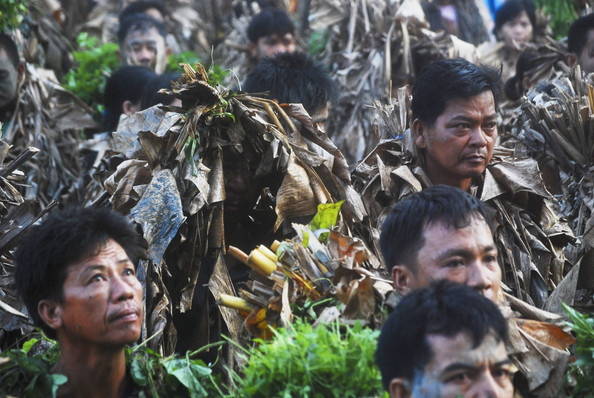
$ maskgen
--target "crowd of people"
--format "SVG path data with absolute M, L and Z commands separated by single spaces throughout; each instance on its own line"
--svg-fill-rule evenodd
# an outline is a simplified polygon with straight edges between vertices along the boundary
M 583 76 L 584 92 L 592 99 L 589 74 L 594 72 L 594 13 L 581 15 L 569 28 L 566 40 L 554 44 L 532 0 L 481 1 L 463 0 L 404 2 L 414 11 L 417 4 L 426 26 L 472 44 L 474 59 L 465 59 L 453 50 L 450 57 L 437 57 L 419 70 L 410 70 L 397 108 L 406 120 L 407 131 L 392 131 L 392 139 L 378 141 L 374 149 L 350 165 L 335 187 L 323 187 L 328 196 L 344 191 L 347 209 L 364 208 L 351 232 L 363 240 L 382 265 L 376 274 L 392 280 L 393 310 L 383 325 L 375 358 L 390 397 L 525 396 L 558 397 L 570 362 L 572 337 L 564 327 L 561 303 L 593 309 L 590 247 L 581 236 L 591 214 L 582 214 L 583 221 L 564 219 L 558 202 L 569 177 L 550 160 L 533 151 L 500 115 L 519 113 L 527 91 L 556 95 L 550 85 L 553 78 Z M 32 322 L 60 344 L 61 358 L 51 371 L 69 377 L 57 392 L 59 396 L 132 396 L 135 390 L 126 370 L 124 347 L 140 340 L 149 309 L 143 301 L 143 287 L 154 284 L 173 291 L 192 279 L 189 309 L 173 308 L 170 322 L 177 328 L 178 352 L 200 348 L 196 344 L 218 337 L 208 333 L 195 340 L 197 319 L 214 328 L 209 279 L 223 272 L 237 291 L 251 278 L 248 267 L 229 257 L 211 254 L 220 242 L 244 249 L 288 231 L 278 222 L 255 226 L 253 209 L 266 207 L 291 182 L 289 167 L 272 173 L 272 165 L 284 158 L 293 169 L 307 169 L 292 153 L 261 144 L 236 131 L 229 135 L 232 145 L 214 140 L 220 152 L 202 155 L 218 168 L 198 167 L 200 173 L 223 176 L 222 194 L 210 203 L 211 213 L 202 220 L 184 208 L 184 219 L 201 226 L 225 219 L 224 230 L 211 239 L 173 231 L 180 248 L 188 238 L 196 241 L 195 253 L 175 253 L 175 257 L 208 257 L 199 273 L 159 276 L 144 269 L 142 285 L 137 276 L 142 259 L 147 262 L 147 232 L 134 229 L 130 208 L 101 209 L 100 195 L 89 201 L 84 192 L 101 157 L 84 159 L 79 136 L 83 129 L 109 147 L 135 125 L 162 149 L 174 141 L 151 125 L 149 115 L 177 114 L 190 119 L 211 106 L 188 95 L 188 72 L 166 72 L 171 54 L 181 40 L 166 30 L 171 11 L 158 0 L 135 0 L 120 11 L 116 37 L 120 67 L 105 80 L 103 126 L 97 127 L 84 104 L 60 88 L 54 75 L 40 73 L 41 66 L 23 62 L 16 32 L 0 33 L 0 116 L 3 140 L 17 148 L 39 146 L 44 153 L 25 173 L 24 195 L 46 204 L 58 200 L 65 206 L 28 231 L 15 252 L 15 282 Z M 245 57 L 234 69 L 245 73 L 230 84 L 239 96 L 263 97 L 266 104 L 299 104 L 286 145 L 340 173 L 347 160 L 332 143 L 313 153 L 308 144 L 328 140 L 324 129 L 329 118 L 350 117 L 338 114 L 344 80 L 305 48 L 303 23 L 289 9 L 263 1 L 244 1 L 236 3 L 234 18 L 250 20 L 244 33 Z M 138 144 L 119 141 L 117 167 L 146 158 L 124 159 Z M 139 166 L 125 196 L 141 196 L 131 185 L 150 182 Z M 54 96 L 57 105 L 34 116 L 29 112 Z M 60 113 L 62 103 L 75 104 L 68 114 Z M 182 155 L 196 156 L 187 143 Z M 562 49 L 552 55 L 542 53 L 547 48 Z M 313 192 L 312 204 L 325 194 Z M 303 193 L 295 192 L 293 201 L 303 200 Z M 288 215 L 284 227 L 297 219 Z M 159 160 L 147 160 L 157 169 Z M 342 131 L 330 131 L 331 139 Z

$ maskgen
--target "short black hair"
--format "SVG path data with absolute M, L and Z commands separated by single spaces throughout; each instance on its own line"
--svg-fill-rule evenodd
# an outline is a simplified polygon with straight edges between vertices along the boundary
M 119 45 L 123 44 L 129 32 L 138 30 L 143 31 L 147 31 L 152 28 L 156 28 L 160 35 L 164 38 L 166 37 L 166 32 L 165 25 L 157 20 L 148 15 L 141 13 L 136 13 L 126 17 L 121 22 L 117 34 Z
M 289 15 L 282 9 L 270 7 L 265 9 L 253 17 L 248 27 L 247 31 L 248 39 L 253 43 L 257 43 L 260 38 L 275 34 L 282 37 L 288 33 L 294 34 L 295 30 L 295 27 Z
M 515 75 L 505 82 L 504 89 L 505 96 L 509 99 L 514 101 L 520 99 L 524 94 L 523 79 L 524 81 L 525 74 L 534 68 L 540 67 L 542 65 L 535 62 L 539 55 L 538 50 L 528 48 L 521 53 L 516 62 Z
M 117 127 L 122 110 L 122 106 L 125 101 L 130 101 L 134 103 L 140 103 L 147 84 L 155 74 L 153 70 L 144 66 L 132 65 L 125 65 L 116 70 L 108 79 L 105 86 L 104 95 L 104 103 L 105 109 L 103 122 L 105 131 L 114 131 Z
M 122 11 L 119 16 L 119 20 L 122 21 L 129 16 L 134 14 L 145 13 L 148 9 L 154 8 L 158 10 L 163 17 L 167 16 L 167 11 L 163 3 L 159 0 L 137 0 L 127 5 Z
M 502 28 L 504 24 L 519 16 L 522 12 L 526 12 L 534 31 L 536 28 L 536 16 L 534 3 L 530 0 L 507 0 L 496 10 L 495 17 L 495 24 L 493 32 L 497 35 L 497 32 Z
M 452 337 L 460 333 L 468 333 L 472 339 L 474 348 L 479 346 L 487 335 L 493 332 L 498 340 L 507 343 L 508 335 L 506 321 L 495 303 L 466 286 L 446 280 L 441 280 L 425 288 L 414 290 L 401 300 L 382 328 L 375 354 L 376 363 L 382 375 L 383 386 L 388 391 L 391 380 L 395 378 L 403 378 L 414 382 L 415 377 L 422 375 L 425 367 L 431 360 L 433 354 L 427 339 L 427 335 L 434 334 Z
M 411 107 L 413 116 L 413 120 L 418 119 L 431 127 L 435 121 L 445 110 L 448 101 L 458 98 L 469 98 L 490 90 L 493 94 L 496 108 L 498 109 L 500 97 L 502 92 L 501 71 L 482 65 L 476 65 L 462 58 L 440 60 L 430 64 L 423 69 L 418 76 L 413 88 Z
M 38 303 L 44 299 L 63 301 L 63 285 L 67 277 L 69 266 L 99 251 L 104 243 L 111 239 L 121 245 L 132 262 L 136 265 L 140 259 L 146 258 L 146 243 L 126 217 L 109 209 L 87 208 L 74 207 L 53 213 L 41 224 L 31 227 L 18 246 L 15 255 L 15 280 L 17 288 L 24 301 L 28 311 L 35 324 L 41 327 L 50 338 L 56 338 L 55 331 L 43 322 L 38 312 Z
M 269 92 L 269 97 L 283 103 L 302 103 L 304 107 L 310 114 L 319 110 L 331 102 L 335 102 L 338 94 L 337 87 L 324 65 L 316 61 L 306 53 L 298 52 L 291 53 L 281 53 L 262 59 L 256 67 L 250 71 L 242 88 L 249 93 L 258 93 Z
M 575 20 L 571 25 L 569 29 L 567 38 L 568 50 L 570 53 L 574 53 L 579 56 L 580 56 L 587 41 L 588 32 L 594 28 L 594 13 L 590 13 Z
M 159 93 L 159 90 L 165 88 L 172 89 L 172 81 L 176 81 L 180 79 L 181 75 L 179 72 L 169 72 L 153 76 L 147 83 L 142 95 L 141 105 L 141 109 L 146 109 L 152 106 L 160 103 L 166 105 L 171 103 L 176 98 L 170 95 Z
M 17 46 L 12 37 L 4 33 L 0 33 L 0 49 L 2 49 L 6 52 L 8 57 L 16 69 L 20 62 L 20 58 Z
M 485 220 L 492 233 L 494 232 L 493 219 L 493 213 L 484 202 L 456 187 L 441 185 L 436 185 L 419 192 L 415 193 L 397 202 L 383 223 L 379 243 L 381 252 L 387 269 L 390 273 L 395 265 L 402 264 L 410 268 L 412 272 L 416 272 L 417 253 L 424 244 L 424 232 L 428 225 L 435 222 L 443 222 L 446 226 L 460 229 L 468 226 L 474 217 L 480 217 Z

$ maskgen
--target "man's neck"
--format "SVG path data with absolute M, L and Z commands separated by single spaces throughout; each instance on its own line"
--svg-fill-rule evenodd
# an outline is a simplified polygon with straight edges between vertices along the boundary
M 58 390 L 58 397 L 99 397 L 116 398 L 122 395 L 126 386 L 126 365 L 124 348 L 111 350 L 106 350 L 102 348 L 89 347 L 85 350 L 62 346 L 60 359 L 53 369 L 51 373 L 64 374 L 68 379 L 67 383 Z

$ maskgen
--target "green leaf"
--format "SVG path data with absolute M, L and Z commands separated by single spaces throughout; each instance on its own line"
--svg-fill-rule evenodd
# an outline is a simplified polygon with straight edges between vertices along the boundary
M 65 375 L 59 374 L 53 374 L 49 376 L 51 377 L 52 392 L 52 397 L 56 398 L 57 394 L 57 391 L 59 387 L 67 382 L 67 378 Z
M 38 338 L 32 338 L 28 340 L 23 344 L 22 349 L 25 353 L 28 353 L 30 350 L 39 340 Z
M 337 220 L 338 215 L 342 204 L 343 204 L 344 200 L 336 203 L 326 204 L 319 204 L 317 213 L 309 224 L 310 228 L 314 231 L 318 229 L 328 229 L 335 225 Z

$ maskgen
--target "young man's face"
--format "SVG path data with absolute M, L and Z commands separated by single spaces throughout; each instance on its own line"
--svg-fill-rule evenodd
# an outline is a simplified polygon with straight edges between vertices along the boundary
M 454 186 L 465 190 L 469 189 L 472 178 L 480 176 L 484 171 L 492 156 L 493 148 L 497 135 L 497 117 L 493 93 L 489 90 L 469 98 L 455 98 L 447 102 L 444 112 L 438 116 L 431 127 L 418 119 L 413 122 L 412 128 L 415 135 L 415 143 L 424 153 L 426 172 L 433 183 Z
M 129 259 L 124 249 L 116 241 L 109 239 L 99 252 L 70 266 L 63 287 L 63 301 L 42 300 L 39 305 L 39 313 L 49 326 L 56 330 L 60 342 L 63 347 L 83 344 L 89 348 L 93 346 L 118 348 L 134 342 L 140 337 L 143 314 L 142 287 L 136 276 L 134 264 Z
M 453 226 L 449 227 L 442 222 L 438 221 L 432 223 L 427 226 L 423 234 L 424 243 L 417 253 L 416 272 L 412 271 L 410 267 L 405 265 L 396 265 L 391 271 L 395 289 L 403 296 L 414 289 L 428 286 L 431 282 L 444 279 L 467 285 L 494 302 L 498 301 L 501 279 L 501 272 L 497 259 L 497 251 L 490 228 L 481 216 L 474 216 L 466 227 L 457 229 Z
M 146 29 L 130 30 L 127 35 L 120 49 L 120 57 L 123 65 L 141 65 L 149 68 L 160 74 L 164 72 L 166 68 L 170 51 L 166 46 L 164 37 L 161 36 L 157 28 L 153 27 Z
M 426 336 L 433 357 L 425 367 L 422 375 L 416 378 L 411 388 L 411 397 L 433 397 L 437 398 L 476 397 L 511 398 L 514 393 L 511 380 L 512 370 L 512 365 L 508 357 L 503 341 L 498 341 L 492 332 L 487 335 L 478 347 L 473 347 L 473 342 L 469 334 L 463 332 L 451 337 L 435 334 Z M 395 396 L 390 388 L 391 396 Z
M 17 70 L 8 56 L 8 55 L 4 49 L 0 48 L 0 109 L 13 101 L 17 95 L 18 81 L 19 78 Z
M 290 33 L 286 33 L 285 35 L 281 36 L 274 34 L 268 36 L 260 37 L 256 43 L 250 43 L 250 49 L 253 57 L 260 59 L 266 57 L 272 57 L 278 53 L 287 52 L 293 53 L 296 49 L 294 36 Z

